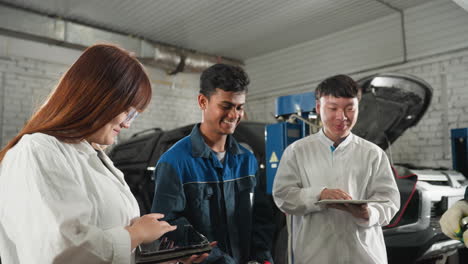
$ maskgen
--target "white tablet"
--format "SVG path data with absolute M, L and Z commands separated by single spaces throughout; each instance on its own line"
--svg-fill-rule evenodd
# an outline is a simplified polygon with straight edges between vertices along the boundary
M 315 204 L 319 205 L 332 204 L 358 204 L 377 203 L 386 203 L 390 201 L 388 200 L 337 200 L 326 199 L 316 202 Z

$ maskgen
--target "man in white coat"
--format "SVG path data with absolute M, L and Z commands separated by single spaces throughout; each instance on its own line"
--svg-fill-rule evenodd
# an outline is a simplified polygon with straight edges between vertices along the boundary
M 324 80 L 316 89 L 316 108 L 324 127 L 317 133 L 299 140 L 288 146 L 282 156 L 273 187 L 273 196 L 276 204 L 284 212 L 293 216 L 294 230 L 291 237 L 294 264 L 319 263 L 347 263 L 374 264 L 387 263 L 386 251 L 381 226 L 388 224 L 399 209 L 400 203 L 399 192 L 387 157 L 384 151 L 374 144 L 351 133 L 358 116 L 358 106 L 361 95 L 361 89 L 353 79 L 345 75 L 337 75 Z M 317 205 L 318 200 L 389 200 L 385 203 L 343 204 L 336 203 L 325 205 Z

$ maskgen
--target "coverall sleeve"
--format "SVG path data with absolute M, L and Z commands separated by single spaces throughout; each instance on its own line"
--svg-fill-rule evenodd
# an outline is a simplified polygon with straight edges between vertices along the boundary
M 186 205 L 186 199 L 181 180 L 177 171 L 169 162 L 159 162 L 155 169 L 155 193 L 151 211 L 154 213 L 161 213 L 165 215 L 164 219 L 174 225 L 182 225 L 191 224 L 187 218 L 183 216 Z M 235 264 L 235 261 L 228 255 L 215 246 L 206 260 L 202 264 Z
M 174 225 L 185 225 L 190 223 L 183 215 L 183 211 L 185 210 L 186 202 L 185 194 L 183 188 L 180 178 L 176 169 L 169 162 L 159 162 L 156 167 L 154 172 L 155 182 L 155 192 L 151 212 L 164 214 L 164 219 Z
M 398 188 L 386 154 L 382 151 L 380 151 L 378 156 L 371 164 L 374 173 L 372 174 L 366 189 L 366 198 L 372 200 L 389 200 L 389 203 L 372 203 L 368 204 L 369 214 L 369 220 L 365 221 L 361 219 L 354 218 L 360 226 L 367 227 L 378 225 L 383 226 L 388 224 L 400 208 L 400 196 Z
M 273 241 L 273 235 L 275 230 L 275 226 L 273 214 L 273 201 L 269 198 L 267 196 L 264 190 L 264 186 L 261 181 L 260 171 L 258 170 L 256 174 L 257 182 L 255 189 L 254 197 L 253 218 L 252 243 L 252 253 L 251 260 L 255 260 L 261 263 L 266 260 L 273 263 L 271 252 Z
M 6 238 L 15 242 L 15 248 L 19 263 L 118 263 L 127 264 L 131 262 L 131 253 L 130 236 L 123 226 L 102 229 L 90 224 L 93 217 L 92 206 L 84 186 L 76 175 L 77 168 L 73 168 L 73 163 L 67 159 L 60 149 L 53 146 L 45 146 L 31 142 L 15 146 L 14 151 L 10 150 L 2 162 L 0 188 L 0 224 Z
M 319 200 L 319 196 L 324 187 L 317 185 L 311 185 L 311 187 L 303 187 L 299 166 L 294 149 L 294 143 L 286 148 L 283 154 L 274 180 L 273 189 L 273 197 L 276 204 L 283 212 L 295 215 L 303 215 L 321 210 L 321 207 L 314 204 Z

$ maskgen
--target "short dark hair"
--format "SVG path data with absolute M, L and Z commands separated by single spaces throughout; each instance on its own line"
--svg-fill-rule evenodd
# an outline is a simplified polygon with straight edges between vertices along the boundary
M 204 95 L 209 98 L 216 90 L 218 88 L 224 91 L 235 92 L 247 92 L 248 90 L 247 86 L 250 83 L 249 78 L 245 71 L 240 67 L 231 65 L 221 64 L 216 64 L 206 69 L 201 75 L 200 80 L 200 93 Z
M 321 82 L 316 88 L 315 93 L 316 100 L 318 100 L 323 96 L 330 95 L 336 97 L 353 98 L 357 97 L 360 101 L 362 92 L 361 88 L 352 78 L 348 76 L 343 74 L 339 74 L 328 78 Z

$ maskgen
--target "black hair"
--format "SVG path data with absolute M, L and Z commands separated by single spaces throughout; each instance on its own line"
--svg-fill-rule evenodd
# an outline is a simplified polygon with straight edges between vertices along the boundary
M 209 98 L 216 90 L 218 88 L 224 91 L 233 92 L 247 92 L 248 90 L 247 86 L 250 82 L 249 78 L 245 71 L 241 68 L 237 66 L 222 64 L 216 64 L 206 69 L 201 75 L 200 80 L 200 93 L 204 95 Z
M 315 93 L 316 100 L 318 100 L 323 96 L 330 95 L 339 98 L 339 97 L 350 98 L 355 98 L 361 99 L 362 91 L 361 87 L 350 77 L 344 74 L 340 74 L 328 78 L 321 82 L 316 88 Z

